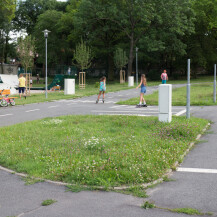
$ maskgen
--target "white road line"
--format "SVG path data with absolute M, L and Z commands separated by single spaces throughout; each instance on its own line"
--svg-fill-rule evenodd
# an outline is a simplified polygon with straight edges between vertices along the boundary
M 186 113 L 186 109 L 185 109 L 181 111 L 176 114 L 175 115 L 175 116 L 179 116 L 185 113 Z
M 125 107 L 129 105 L 118 105 L 110 107 L 111 108 L 116 108 Z
M 52 106 L 48 107 L 48 109 L 53 108 L 59 107 L 59 105 L 55 105 L 57 106 Z
M 29 112 L 39 111 L 41 109 L 36 109 L 32 110 L 24 111 L 28 113 Z
M 68 106 L 72 105 L 76 105 L 78 103 L 71 103 L 66 105 L 68 105 Z
M 178 168 L 177 171 L 180 172 L 184 172 L 199 173 L 204 173 L 213 174 L 217 174 L 217 169 L 207 169 L 193 168 Z
M 105 103 L 116 103 L 113 101 L 106 101 L 105 99 Z
M 120 111 L 111 111 L 97 110 L 93 110 L 90 112 L 94 112 L 109 113 L 117 113 L 128 112 L 126 113 L 133 112 L 138 113 L 138 111 L 144 111 L 144 113 L 148 113 L 146 112 L 151 113 L 159 113 L 157 112 L 152 112 L 141 110 L 134 111 L 136 110 L 132 111 L 133 110 L 128 111 L 130 110 Z
M 0 115 L 0 117 L 11 116 L 14 114 L 6 114 L 4 115 Z

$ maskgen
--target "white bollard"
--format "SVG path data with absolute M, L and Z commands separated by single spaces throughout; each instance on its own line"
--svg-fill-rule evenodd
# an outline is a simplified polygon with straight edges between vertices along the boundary
M 75 94 L 75 79 L 64 79 L 64 95 L 68 95 Z
M 129 76 L 128 79 L 128 87 L 134 86 L 134 76 Z
M 169 122 L 169 124 L 172 120 L 172 85 L 170 84 L 162 84 L 160 85 L 159 86 L 159 121 L 162 122 Z

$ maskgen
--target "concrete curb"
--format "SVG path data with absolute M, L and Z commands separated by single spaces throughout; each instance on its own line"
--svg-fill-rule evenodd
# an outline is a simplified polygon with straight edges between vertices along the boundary
M 75 184 L 66 183 L 62 182 L 48 180 L 35 177 L 32 177 L 26 174 L 22 173 L 18 173 L 10 169 L 0 166 L 0 170 L 16 175 L 20 177 L 26 178 L 29 177 L 33 179 L 52 184 L 62 186 L 75 186 Z M 136 186 L 146 188 L 150 187 L 148 186 L 159 184 L 163 182 L 163 178 L 159 178 L 159 179 L 149 183 L 145 183 L 140 185 L 136 185 Z M 201 138 L 202 134 L 199 134 L 196 138 L 195 142 L 190 143 L 189 147 L 181 157 L 181 160 L 185 159 L 184 158 L 192 148 L 199 139 Z M 119 187 L 109 187 L 108 190 L 126 190 L 132 187 L 130 186 L 121 186 Z M 163 176 L 171 176 L 173 172 L 173 170 L 169 168 Z M 172 167 L 172 168 L 176 168 L 179 166 L 179 162 L 177 160 Z M 210 125 L 210 123 L 208 123 L 206 127 L 201 131 L 204 132 L 208 129 L 208 128 Z M 95 189 L 102 190 L 105 188 L 101 186 L 96 186 Z M 85 187 L 90 187 L 88 186 L 82 185 Z

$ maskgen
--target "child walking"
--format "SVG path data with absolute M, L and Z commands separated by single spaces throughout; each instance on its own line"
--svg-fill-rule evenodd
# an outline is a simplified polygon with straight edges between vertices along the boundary
M 162 83 L 162 84 L 166 84 L 166 82 L 168 79 L 167 71 L 165 69 L 161 75 Z
M 139 107 L 144 106 L 142 107 L 147 107 L 146 103 L 144 99 L 144 93 L 146 93 L 146 89 L 147 83 L 145 74 L 142 74 L 141 76 L 141 80 L 140 84 L 136 88 L 137 90 L 140 86 L 141 87 L 140 96 L 140 102 L 137 106 Z
M 100 86 L 98 98 L 97 97 L 96 104 L 100 101 L 99 100 L 102 93 L 103 95 L 103 99 L 102 100 L 104 104 L 105 95 L 106 87 L 106 78 L 104 75 L 100 80 Z

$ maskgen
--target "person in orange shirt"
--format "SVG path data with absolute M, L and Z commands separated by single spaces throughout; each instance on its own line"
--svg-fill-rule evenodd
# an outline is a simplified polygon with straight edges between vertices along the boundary
M 19 79 L 19 96 L 21 100 L 21 93 L 26 99 L 26 95 L 25 97 L 24 95 L 26 84 L 26 80 L 23 76 L 23 74 L 20 74 L 18 81 Z

